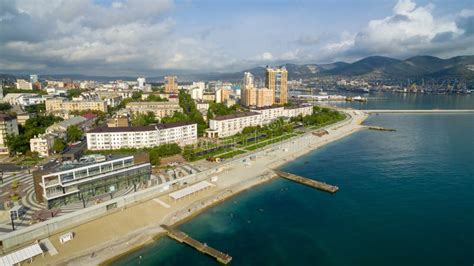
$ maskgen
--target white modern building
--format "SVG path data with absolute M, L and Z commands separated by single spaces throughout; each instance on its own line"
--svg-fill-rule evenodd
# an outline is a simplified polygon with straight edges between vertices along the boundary
M 0 114 L 0 154 L 9 154 L 9 150 L 7 146 L 6 141 L 8 135 L 17 135 L 19 134 L 17 121 L 16 118 L 9 115 L 4 114 Z
M 146 148 L 171 143 L 176 143 L 181 146 L 193 144 L 197 141 L 197 124 L 189 122 L 179 122 L 175 123 L 163 124 L 135 127 L 107 127 L 95 128 L 87 133 L 87 144 L 89 150 L 109 150 L 125 148 Z

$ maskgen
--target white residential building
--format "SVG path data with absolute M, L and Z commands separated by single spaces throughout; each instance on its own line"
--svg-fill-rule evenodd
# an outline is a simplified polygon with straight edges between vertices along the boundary
M 4 114 L 0 114 L 0 154 L 9 154 L 9 150 L 7 146 L 6 141 L 8 135 L 17 135 L 19 134 L 17 121 L 16 118 L 9 115 Z
M 283 116 L 286 117 L 295 117 L 300 115 L 304 116 L 311 115 L 313 112 L 313 106 L 295 106 L 293 107 L 285 107 L 284 110 Z
M 3 101 L 8 103 L 12 105 L 28 106 L 42 103 L 47 99 L 36 93 L 9 93 L 4 97 Z
M 109 150 L 125 148 L 146 148 L 171 143 L 176 143 L 182 146 L 196 143 L 197 139 L 197 124 L 188 122 L 179 122 L 175 123 L 163 124 L 135 127 L 107 127 L 95 128 L 87 133 L 87 144 L 89 150 Z
M 312 114 L 313 106 L 306 106 L 284 107 L 278 106 L 280 107 L 271 107 L 251 109 L 251 112 L 245 112 L 222 116 L 218 116 L 209 120 L 209 128 L 206 132 L 209 138 L 225 138 L 240 133 L 245 127 L 254 126 L 261 126 L 266 125 L 281 117 L 289 118 L 298 116 L 300 114 L 304 116 Z
M 30 149 L 32 152 L 36 152 L 38 153 L 40 157 L 48 157 L 51 153 L 51 149 L 53 145 L 53 137 L 48 135 L 42 134 L 30 139 Z
M 175 102 L 129 102 L 126 106 L 127 110 L 134 114 L 146 114 L 149 112 L 154 112 L 156 119 L 160 119 L 167 116 L 172 116 L 176 112 L 182 112 L 183 110 L 179 105 L 179 103 Z
M 243 112 L 229 115 L 219 116 L 209 120 L 209 129 L 205 132 L 207 132 L 208 137 L 215 138 L 223 138 L 237 134 L 241 132 L 245 127 L 262 125 L 262 114 L 255 112 Z

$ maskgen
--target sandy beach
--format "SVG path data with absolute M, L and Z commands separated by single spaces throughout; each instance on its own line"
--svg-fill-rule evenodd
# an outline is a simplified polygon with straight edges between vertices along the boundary
M 220 167 L 221 171 L 217 174 L 218 180 L 214 182 L 215 186 L 191 196 L 175 202 L 165 195 L 152 199 L 81 225 L 69 230 L 75 233 L 75 239 L 64 244 L 59 244 L 59 236 L 64 232 L 48 237 L 59 253 L 53 257 L 46 253 L 44 257 L 35 258 L 32 265 L 97 265 L 102 263 L 106 264 L 116 257 L 152 242 L 158 236 L 164 232 L 159 224 L 166 224 L 171 225 L 184 222 L 208 208 L 226 199 L 252 187 L 270 180 L 276 176 L 272 170 L 322 146 L 347 136 L 363 128 L 360 124 L 367 118 L 367 114 L 358 111 L 344 110 L 351 118 L 325 128 L 330 133 L 321 137 L 314 136 L 309 132 L 291 139 L 266 147 L 262 150 L 255 151 L 256 159 L 243 161 L 242 157 L 247 157 L 247 154 L 218 165 L 213 163 L 212 167 Z

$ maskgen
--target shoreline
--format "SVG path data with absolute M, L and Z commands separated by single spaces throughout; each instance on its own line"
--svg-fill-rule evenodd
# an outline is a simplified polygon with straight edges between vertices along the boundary
M 364 128 L 359 124 L 369 116 L 365 113 L 352 110 L 344 110 L 350 118 L 325 127 L 331 133 L 323 137 L 316 137 L 309 132 L 283 142 L 270 145 L 260 150 L 255 151 L 249 154 L 255 154 L 259 157 L 250 166 L 242 165 L 242 156 L 220 166 L 228 168 L 218 175 L 225 175 L 216 182 L 217 186 L 206 192 L 201 192 L 191 199 L 187 199 L 182 203 L 178 203 L 171 209 L 160 210 L 162 215 L 157 217 L 146 226 L 127 231 L 119 237 L 112 237 L 109 241 L 99 242 L 92 242 L 97 244 L 81 250 L 75 250 L 62 259 L 47 256 L 43 259 L 34 260 L 33 264 L 39 263 L 43 265 L 109 265 L 123 257 L 151 244 L 166 234 L 160 225 L 164 224 L 175 226 L 185 223 L 212 207 L 256 186 L 264 184 L 272 180 L 277 176 L 272 170 L 291 162 L 308 153 L 328 144 L 341 139 Z M 156 208 L 156 203 L 151 200 L 137 204 L 143 207 Z M 97 220 L 77 227 L 83 226 L 85 232 L 90 233 Z M 118 212 L 117 216 L 125 221 L 132 218 Z M 94 235 L 89 238 L 94 239 Z

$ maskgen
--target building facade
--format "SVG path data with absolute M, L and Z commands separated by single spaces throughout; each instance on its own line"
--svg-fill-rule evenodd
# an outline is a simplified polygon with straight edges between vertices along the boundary
M 4 114 L 0 114 L 0 154 L 9 154 L 9 150 L 7 144 L 7 136 L 10 135 L 17 135 L 19 134 L 17 121 L 15 117 L 8 115 Z
M 148 126 L 132 127 L 121 127 L 107 128 L 109 127 L 95 128 L 87 133 L 87 144 L 89 150 L 111 150 L 125 148 L 146 148 L 171 143 L 176 143 L 181 146 L 197 143 L 197 124 L 189 122 L 176 122 L 178 123 L 161 124 Z
M 274 95 L 274 103 L 281 105 L 288 103 L 288 94 L 287 85 L 288 73 L 285 67 L 280 68 L 276 68 L 266 67 L 266 73 L 265 86 L 269 89 L 273 91 Z
M 135 155 L 112 159 L 100 162 L 88 162 L 64 165 L 41 170 L 37 170 L 33 172 L 33 176 L 36 199 L 39 202 L 45 203 L 49 209 L 72 203 L 81 201 L 86 202 L 91 199 L 105 194 L 109 194 L 113 195 L 114 192 L 134 187 L 149 180 L 151 173 L 151 166 L 149 162 L 149 157 L 147 153 L 134 154 Z
M 209 120 L 209 128 L 206 132 L 209 138 L 223 138 L 231 136 L 240 133 L 245 127 L 262 125 L 262 114 L 255 112 L 241 112 L 243 113 L 230 114 L 232 115 L 218 116 Z
M 88 111 L 86 110 L 95 111 L 100 111 L 106 113 L 107 111 L 107 102 L 99 100 L 79 101 L 69 101 L 62 98 L 55 98 L 51 99 L 47 99 L 45 102 L 46 112 L 64 111 L 68 112 L 77 111 Z
M 172 116 L 176 112 L 182 112 L 183 110 L 179 105 L 179 103 L 175 102 L 130 102 L 126 105 L 126 109 L 130 112 L 134 114 L 146 114 L 149 112 L 153 112 L 156 118 L 160 119 L 167 116 Z
M 31 152 L 37 152 L 40 157 L 47 157 L 51 154 L 51 150 L 53 145 L 53 141 L 54 141 L 52 137 L 48 135 L 42 134 L 30 139 L 30 148 Z
M 166 76 L 164 77 L 165 89 L 165 93 L 178 93 L 178 88 L 177 77 L 175 76 Z

